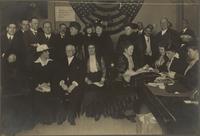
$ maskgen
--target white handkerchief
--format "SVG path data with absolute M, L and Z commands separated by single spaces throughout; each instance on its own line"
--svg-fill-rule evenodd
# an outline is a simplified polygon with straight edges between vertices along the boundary
M 94 82 L 93 84 L 99 87 L 103 87 L 103 84 L 102 84 L 98 82 Z

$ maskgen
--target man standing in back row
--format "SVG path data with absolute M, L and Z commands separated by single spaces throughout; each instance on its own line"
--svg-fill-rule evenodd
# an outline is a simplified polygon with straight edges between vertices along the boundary
M 180 42 L 179 33 L 171 28 L 170 29 L 170 24 L 167 18 L 162 18 L 160 21 L 160 23 L 161 31 L 156 35 L 155 40 L 156 46 L 157 48 L 160 44 L 161 45 L 165 46 L 167 50 L 170 49 L 168 50 L 175 49 L 173 50 L 178 50 L 179 46 L 178 48 Z
M 24 33 L 24 40 L 26 51 L 26 67 L 29 68 L 30 68 L 31 65 L 33 61 L 35 61 L 37 57 L 36 54 L 36 49 L 39 44 L 39 34 L 38 30 L 39 26 L 39 22 L 38 18 L 34 17 L 32 17 L 30 21 L 30 29 Z

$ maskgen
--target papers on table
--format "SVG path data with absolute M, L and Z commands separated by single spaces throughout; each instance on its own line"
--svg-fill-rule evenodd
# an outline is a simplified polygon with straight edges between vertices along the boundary
M 51 92 L 50 83 L 42 83 L 44 84 L 39 84 L 36 88 L 37 91 L 42 92 L 50 92 L 50 90 Z
M 155 87 L 159 87 L 161 89 L 165 89 L 165 87 L 164 83 L 148 83 L 149 86 Z
M 184 103 L 187 104 L 193 104 L 198 105 L 200 103 L 197 101 L 185 100 L 184 99 Z

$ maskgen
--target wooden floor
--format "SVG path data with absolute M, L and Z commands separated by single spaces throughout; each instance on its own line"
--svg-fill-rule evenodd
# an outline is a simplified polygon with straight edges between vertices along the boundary
M 90 118 L 86 118 L 85 116 L 81 116 L 80 118 L 76 120 L 76 124 L 75 126 L 71 126 L 66 120 L 62 125 L 58 125 L 55 123 L 51 125 L 45 125 L 39 124 L 33 129 L 29 131 L 25 131 L 18 134 L 17 135 L 17 136 L 21 136 L 44 135 L 138 135 L 136 129 L 136 123 L 134 123 L 126 119 L 116 119 L 100 117 L 102 118 L 98 121 L 94 121 L 94 119 Z M 148 134 L 161 134 L 161 132 L 160 130 L 156 130 L 156 132 L 152 132 Z

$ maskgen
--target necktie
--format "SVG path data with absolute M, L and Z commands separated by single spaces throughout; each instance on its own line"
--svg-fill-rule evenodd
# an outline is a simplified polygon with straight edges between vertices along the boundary
M 48 41 L 50 39 L 47 35 L 46 38 Z
M 11 35 L 8 39 L 9 43 L 13 42 L 12 41 Z

